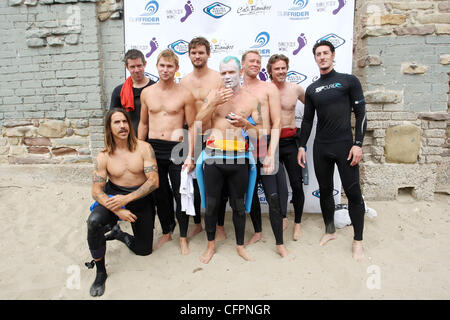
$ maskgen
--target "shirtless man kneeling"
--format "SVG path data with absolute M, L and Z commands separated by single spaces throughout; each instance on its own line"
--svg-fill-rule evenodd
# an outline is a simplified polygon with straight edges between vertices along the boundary
M 126 244 L 129 249 L 137 255 L 147 255 L 152 254 L 154 210 L 153 201 L 150 193 L 159 187 L 159 182 L 156 161 L 152 147 L 148 143 L 137 140 L 129 117 L 124 109 L 115 108 L 108 112 L 105 122 L 105 149 L 97 155 L 94 166 L 92 189 L 92 195 L 96 202 L 92 207 L 92 211 L 87 221 L 88 245 L 95 263 L 97 272 L 95 280 L 90 289 L 91 296 L 101 296 L 104 292 L 107 275 L 105 265 L 106 241 L 116 239 Z M 119 226 L 115 223 L 120 219 L 132 223 L 133 236 L 120 230 Z M 105 233 L 112 227 L 112 231 L 105 237 Z
M 201 110 L 197 115 L 196 120 L 201 121 L 203 125 L 210 125 L 210 129 L 206 147 L 200 156 L 201 160 L 205 161 L 204 168 L 197 163 L 196 171 L 203 203 L 206 203 L 205 218 L 205 226 L 208 242 L 207 248 L 200 259 L 204 264 L 209 263 L 215 252 L 215 238 L 217 219 L 217 206 L 220 204 L 223 184 L 227 184 L 230 198 L 230 203 L 233 213 L 233 220 L 236 236 L 236 248 L 239 255 L 247 261 L 251 260 L 244 247 L 245 222 L 246 220 L 245 211 L 250 211 L 248 197 L 244 200 L 249 184 L 249 165 L 254 161 L 248 150 L 248 144 L 242 131 L 252 136 L 257 136 L 260 127 L 261 117 L 260 106 L 256 97 L 240 86 L 240 61 L 235 57 L 227 57 L 220 63 L 220 72 L 225 85 L 224 89 L 215 90 L 210 92 Z M 222 98 L 225 102 L 217 105 L 207 101 L 219 100 L 218 96 Z M 251 186 L 253 192 L 256 175 L 256 168 L 253 164 L 255 177 Z M 251 116 L 257 125 L 254 125 L 247 120 Z M 204 175 L 204 184 L 203 193 L 201 185 Z

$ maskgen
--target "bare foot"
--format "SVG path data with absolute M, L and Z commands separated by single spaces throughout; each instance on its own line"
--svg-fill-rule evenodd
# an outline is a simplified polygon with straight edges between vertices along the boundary
M 224 227 L 225 226 L 217 226 L 216 231 L 216 235 L 215 237 L 216 241 L 221 241 L 226 239 L 226 233 Z
M 244 247 L 245 246 L 240 245 L 236 246 L 236 248 L 239 256 L 241 256 L 244 260 L 248 261 L 252 261 L 254 260 L 250 258 L 247 253 Z
M 299 223 L 295 223 L 294 225 L 293 240 L 296 241 L 299 239 L 302 233 L 301 228 L 301 224 Z
M 262 232 L 258 232 L 254 234 L 246 244 L 245 242 L 245 246 L 255 243 L 259 241 L 262 241 L 263 239 L 263 237 Z
M 288 218 L 283 218 L 283 232 L 288 226 Z
M 180 237 L 180 242 L 181 254 L 183 255 L 187 255 L 191 252 L 190 251 L 188 243 L 187 238 L 183 237 Z
M 215 242 L 214 240 L 212 241 L 208 241 L 208 245 L 206 251 L 201 255 L 200 260 L 202 263 L 207 264 L 209 263 L 213 256 L 215 252 Z
M 197 224 L 195 224 L 194 229 L 189 233 L 188 237 L 192 237 L 199 233 L 203 230 L 201 223 Z
M 285 246 L 283 245 L 277 245 L 276 248 L 277 246 L 277 251 L 280 255 L 283 258 L 287 257 L 289 253 L 288 252 Z
M 359 262 L 363 261 L 365 260 L 364 249 L 363 251 L 362 241 L 358 241 L 354 240 L 352 244 L 352 255 L 355 260 Z
M 165 243 L 172 240 L 171 234 L 169 233 L 167 234 L 163 234 L 156 244 L 153 248 L 153 250 L 155 250 L 159 248 Z
M 337 237 L 336 233 L 331 234 L 327 234 L 327 232 L 321 239 L 319 245 L 321 246 L 325 245 L 328 241 L 336 239 Z

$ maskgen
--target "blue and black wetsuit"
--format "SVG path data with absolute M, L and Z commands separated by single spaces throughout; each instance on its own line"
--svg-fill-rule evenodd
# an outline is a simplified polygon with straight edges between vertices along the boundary
M 359 166 L 350 166 L 351 160 L 347 160 L 350 149 L 355 145 L 362 147 L 366 126 L 365 103 L 362 88 L 358 78 L 353 75 L 340 73 L 333 70 L 327 74 L 321 75 L 319 79 L 308 87 L 305 94 L 305 106 L 300 137 L 300 146 L 305 147 L 307 143 L 313 124 L 313 119 L 316 111 L 318 120 L 313 153 L 315 172 L 320 187 L 320 204 L 326 228 L 326 233 L 335 233 L 334 214 L 333 181 L 334 165 L 337 165 L 344 190 L 349 202 L 349 212 L 355 234 L 353 240 L 362 240 L 365 209 L 359 182 Z M 352 109 L 355 114 L 355 139 L 353 140 L 351 121 L 351 115 Z

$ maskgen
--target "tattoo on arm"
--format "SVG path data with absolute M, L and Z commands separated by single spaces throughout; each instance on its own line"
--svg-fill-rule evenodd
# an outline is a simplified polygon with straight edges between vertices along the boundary
M 102 183 L 106 182 L 106 178 L 100 176 L 95 173 L 97 172 L 94 172 L 92 176 L 92 179 L 93 183 Z
M 155 159 L 155 155 L 154 150 L 150 144 L 149 147 L 150 155 L 151 159 Z
M 134 193 L 136 197 L 137 198 L 135 200 L 139 199 L 147 195 L 155 190 L 156 190 L 156 186 L 154 184 L 148 185 L 148 183 L 144 183 L 142 186 L 132 193 Z
M 156 165 L 150 165 L 152 166 L 148 166 L 144 167 L 144 173 L 156 172 L 157 174 L 158 170 Z

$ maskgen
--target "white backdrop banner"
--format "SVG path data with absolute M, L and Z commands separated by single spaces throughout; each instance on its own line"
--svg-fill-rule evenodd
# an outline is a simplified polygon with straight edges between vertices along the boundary
M 258 50 L 262 58 L 262 68 L 258 78 L 270 82 L 266 67 L 268 58 L 273 54 L 281 53 L 287 56 L 290 60 L 287 80 L 299 84 L 305 88 L 319 77 L 319 71 L 313 59 L 312 48 L 317 41 L 325 39 L 333 43 L 336 48 L 335 69 L 339 72 L 351 73 L 352 67 L 354 0 L 224 0 L 220 1 L 190 0 L 186 1 L 174 0 L 125 0 L 124 5 L 125 39 L 125 49 L 140 49 L 147 58 L 146 72 L 149 77 L 157 81 L 156 59 L 160 51 L 170 47 L 180 58 L 180 68 L 176 75 L 176 82 L 193 70 L 188 55 L 188 43 L 193 37 L 204 36 L 211 44 L 211 55 L 208 63 L 209 67 L 218 70 L 220 61 L 225 57 L 231 55 L 240 58 L 244 52 L 250 49 Z M 304 212 L 320 212 L 318 184 L 315 178 L 312 156 L 312 144 L 315 134 L 315 127 L 308 142 L 307 156 L 309 183 L 304 186 L 305 198 Z M 336 168 L 335 173 L 335 202 L 340 203 L 340 193 L 341 185 Z M 304 107 L 299 101 L 296 112 L 296 122 L 300 126 Z M 260 193 L 260 201 L 265 202 L 264 193 Z

